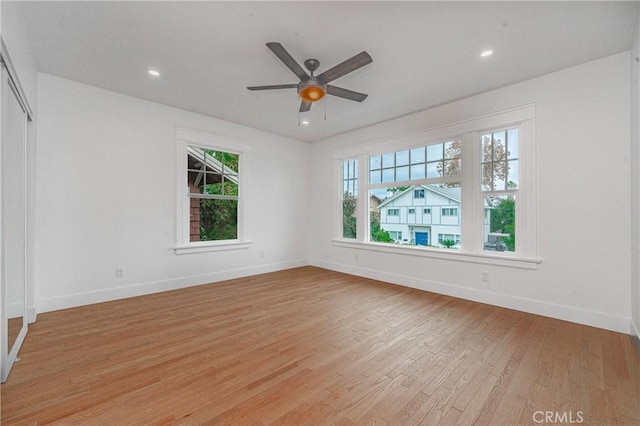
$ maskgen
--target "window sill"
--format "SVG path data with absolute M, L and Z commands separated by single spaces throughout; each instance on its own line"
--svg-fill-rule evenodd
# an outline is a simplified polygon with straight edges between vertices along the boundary
M 339 239 L 334 239 L 333 244 L 338 247 L 353 248 L 372 251 L 390 253 L 452 261 L 456 261 L 480 264 L 500 266 L 522 269 L 535 270 L 542 260 L 540 259 L 517 257 L 507 254 L 484 254 L 472 253 L 454 250 L 427 248 L 421 248 L 413 246 L 408 246 L 392 245 L 380 243 L 369 243 L 350 241 Z
M 245 249 L 249 248 L 252 242 L 248 241 L 240 242 L 238 241 L 225 241 L 221 242 L 212 242 L 192 243 L 188 245 L 177 246 L 173 248 L 177 255 L 198 253 L 220 251 L 227 251 Z

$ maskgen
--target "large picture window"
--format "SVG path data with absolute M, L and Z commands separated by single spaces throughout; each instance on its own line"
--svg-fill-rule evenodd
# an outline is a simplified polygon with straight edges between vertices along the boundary
M 449 244 L 433 237 L 439 234 L 461 234 L 460 222 L 456 219 L 452 220 L 444 216 L 457 216 L 457 212 L 461 205 L 461 188 L 460 179 L 462 155 L 461 140 L 455 139 L 379 155 L 371 155 L 368 162 L 370 166 L 368 187 L 370 195 L 381 201 L 370 217 L 370 242 L 441 248 L 459 249 L 459 243 Z M 437 208 L 438 215 L 431 215 L 431 208 Z
M 366 200 L 358 200 L 359 209 L 349 209 L 349 223 L 358 223 L 369 228 L 362 232 L 348 234 L 344 231 L 340 238 L 352 238 L 356 244 L 372 244 L 372 248 L 385 246 L 420 249 L 427 253 L 458 253 L 470 255 L 522 259 L 526 262 L 535 262 L 536 252 L 535 231 L 536 225 L 535 162 L 535 106 L 524 106 L 503 112 L 457 122 L 448 126 L 440 126 L 415 134 L 395 138 L 391 141 L 345 149 L 351 159 L 338 162 L 344 170 L 340 188 L 343 204 L 354 194 L 367 194 Z M 350 179 L 351 164 L 359 164 L 365 169 L 360 171 L 361 180 Z M 441 135 L 454 135 L 445 138 Z
M 248 162 L 248 144 L 240 141 L 231 141 L 211 135 L 179 129 L 178 134 L 178 194 L 180 203 L 178 210 L 178 240 L 176 252 L 181 253 L 194 249 L 202 250 L 208 248 L 232 248 L 247 242 L 246 215 L 246 201 L 244 196 L 246 180 L 244 172 Z

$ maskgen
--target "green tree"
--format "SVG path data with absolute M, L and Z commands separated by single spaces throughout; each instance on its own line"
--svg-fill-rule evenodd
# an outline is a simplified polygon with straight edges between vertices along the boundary
M 356 201 L 358 200 L 348 193 L 345 192 L 343 200 L 343 238 L 357 238 L 357 222 L 355 214 L 356 206 Z
M 237 238 L 238 208 L 238 199 L 200 199 L 200 241 L 224 240 Z M 211 194 L 229 196 L 238 196 L 238 184 L 227 178 L 232 176 L 236 178 L 239 165 L 239 155 L 219 151 L 207 150 L 205 154 L 214 158 L 223 164 L 223 170 L 220 182 L 208 184 L 204 189 L 204 193 Z
M 508 251 L 515 251 L 515 241 L 516 237 L 515 232 L 515 200 L 511 198 L 507 198 L 505 199 L 494 199 L 497 203 L 491 211 L 490 216 L 490 232 L 493 232 L 509 234 L 509 237 L 503 238 L 503 242 L 506 244 Z
M 393 243 L 394 241 L 390 234 L 380 227 L 380 213 L 372 211 L 370 214 L 370 223 L 371 237 L 371 241 L 378 242 L 389 243 Z

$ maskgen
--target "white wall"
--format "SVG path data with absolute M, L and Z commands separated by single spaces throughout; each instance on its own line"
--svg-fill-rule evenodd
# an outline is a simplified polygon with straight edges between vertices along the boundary
M 316 184 L 311 204 L 311 212 L 325 212 L 334 199 L 333 176 L 333 150 L 407 134 L 434 126 L 530 103 L 536 103 L 538 174 L 538 253 L 542 261 L 535 271 L 402 255 L 333 246 L 331 239 L 334 234 L 332 215 L 316 214 L 312 231 L 311 264 L 405 285 L 628 333 L 631 315 L 630 296 L 630 167 L 628 158 L 630 134 L 630 53 L 626 52 L 408 116 L 328 139 L 312 145 L 310 179 Z M 490 272 L 490 283 L 481 283 L 481 271 Z
M 38 74 L 38 192 L 37 299 L 40 312 L 275 270 L 306 264 L 308 256 L 308 219 L 307 172 L 308 144 L 215 119 L 43 74 Z M 251 143 L 249 227 L 253 244 L 249 249 L 180 255 L 174 254 L 176 221 L 176 126 L 243 140 Z M 115 278 L 115 267 L 124 267 L 124 278 Z
M 632 314 L 632 332 L 636 337 L 635 342 L 640 352 L 640 15 L 631 54 L 631 77 L 632 87 L 631 96 L 632 100 L 631 105 L 631 292 Z

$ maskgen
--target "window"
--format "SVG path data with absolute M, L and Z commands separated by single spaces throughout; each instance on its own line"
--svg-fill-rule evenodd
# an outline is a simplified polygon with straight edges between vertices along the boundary
M 246 166 L 248 158 L 248 145 L 243 142 L 229 141 L 210 135 L 178 129 L 178 155 L 179 159 L 178 176 L 179 199 L 181 204 L 179 208 L 178 239 L 176 253 L 181 254 L 196 248 L 201 252 L 203 248 L 235 245 L 246 243 L 247 237 L 243 177 L 242 171 Z
M 442 216 L 458 216 L 458 209 L 456 208 L 442 208 L 441 211 Z
M 201 241 L 236 240 L 238 236 L 238 223 L 239 177 L 238 173 L 240 161 L 239 154 L 188 145 L 187 150 L 187 166 L 186 183 L 189 189 L 190 221 L 190 242 Z
M 343 162 L 342 175 L 343 190 L 342 193 L 342 222 L 343 224 L 342 237 L 354 239 L 357 237 L 357 222 L 356 211 L 358 187 L 357 171 L 358 163 L 358 159 L 350 159 Z
M 387 214 L 379 217 L 372 213 L 370 217 L 371 242 L 394 243 L 393 233 L 402 232 L 406 235 L 411 235 L 410 224 L 426 224 L 422 218 L 407 217 L 416 213 L 415 206 L 453 204 L 461 205 L 460 190 L 460 179 L 462 155 L 461 140 L 454 139 L 447 141 L 441 141 L 410 149 L 404 149 L 384 154 L 369 156 L 369 181 L 367 185 L 371 197 L 381 200 L 380 207 L 384 208 L 387 203 L 393 208 L 387 208 Z M 449 220 L 441 226 L 452 228 L 452 232 L 460 232 L 460 224 L 458 220 L 453 221 Z M 412 240 L 414 245 L 425 246 L 422 235 L 420 241 Z M 407 216 L 400 216 L 400 208 L 406 208 Z M 431 213 L 431 207 L 427 207 Z
M 495 131 L 481 135 L 482 181 L 483 203 L 486 211 L 483 215 L 484 219 L 484 239 L 483 250 L 488 251 L 514 252 L 516 239 L 516 196 L 519 185 L 518 160 L 518 128 L 512 129 Z
M 389 233 L 392 239 L 397 242 L 401 242 L 402 240 L 402 232 L 400 231 L 390 231 Z
M 454 255 L 458 250 L 467 256 L 457 258 L 462 261 L 477 262 L 477 258 L 500 257 L 496 264 L 512 264 L 518 267 L 533 268 L 538 264 L 535 238 L 536 228 L 535 105 L 526 105 L 508 110 L 457 121 L 391 139 L 339 149 L 335 154 L 337 159 L 356 158 L 364 168 L 356 185 L 360 194 L 365 192 L 367 203 L 362 200 L 362 213 L 355 213 L 361 226 L 368 225 L 370 232 L 359 235 L 354 242 L 358 244 L 396 242 L 398 233 L 412 236 L 400 246 L 396 245 L 388 250 L 408 250 L 410 245 L 415 246 L 411 254 L 440 257 L 444 253 Z M 441 241 L 455 242 L 451 250 L 445 250 Z M 380 245 L 371 245 L 370 250 L 387 251 Z M 434 242 L 432 246 L 425 244 L 425 240 Z

